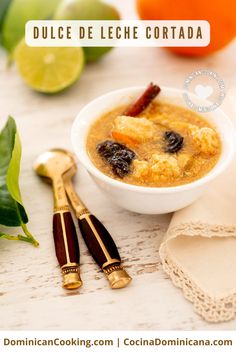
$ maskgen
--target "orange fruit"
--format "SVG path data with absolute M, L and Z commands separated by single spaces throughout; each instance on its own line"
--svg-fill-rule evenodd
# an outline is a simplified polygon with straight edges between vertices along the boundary
M 137 8 L 140 18 L 144 20 L 206 20 L 210 23 L 211 29 L 211 39 L 210 44 L 206 47 L 175 47 L 165 48 L 178 54 L 190 56 L 202 56 L 211 54 L 223 48 L 235 38 L 236 34 L 236 0 L 216 0 L 212 1 L 206 0 L 150 0 L 137 0 Z

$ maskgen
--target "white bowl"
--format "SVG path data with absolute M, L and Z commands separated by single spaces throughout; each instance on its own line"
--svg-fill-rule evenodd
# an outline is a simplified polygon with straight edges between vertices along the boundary
M 191 183 L 179 186 L 171 187 L 162 187 L 158 188 L 152 187 L 146 187 L 128 184 L 116 180 L 109 177 L 102 172 L 93 164 L 88 155 L 86 149 L 86 143 L 88 132 L 92 123 L 105 113 L 119 106 L 129 104 L 135 99 L 144 91 L 145 87 L 132 87 L 114 91 L 99 97 L 91 102 L 82 109 L 77 116 L 72 127 L 71 135 L 73 147 L 79 161 L 87 170 L 101 190 L 115 203 L 124 208 L 134 212 L 149 214 L 160 214 L 172 212 L 187 206 L 199 198 L 210 182 L 225 170 L 234 157 L 236 136 L 235 131 L 230 119 L 219 108 L 211 113 L 203 114 L 203 117 L 215 126 L 222 140 L 222 152 L 219 160 L 215 167 L 205 176 Z M 157 99 L 187 108 L 183 97 L 184 91 L 172 88 L 162 87 L 161 93 L 158 95 Z M 203 100 L 194 95 L 194 101 L 200 104 L 209 103 L 205 100 Z

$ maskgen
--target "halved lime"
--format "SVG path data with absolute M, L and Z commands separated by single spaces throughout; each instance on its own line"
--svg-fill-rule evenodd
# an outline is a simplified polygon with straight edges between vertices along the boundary
M 84 64 L 84 54 L 82 48 L 78 47 L 28 47 L 23 39 L 17 47 L 14 55 L 19 72 L 26 83 L 32 88 L 40 92 L 47 93 L 56 93 L 70 86 L 80 77 Z

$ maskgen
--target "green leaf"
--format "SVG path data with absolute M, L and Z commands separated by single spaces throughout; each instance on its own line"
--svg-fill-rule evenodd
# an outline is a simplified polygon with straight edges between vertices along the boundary
M 0 224 L 7 226 L 21 226 L 22 222 L 27 224 L 28 218 L 22 203 L 19 192 L 19 186 L 18 182 L 19 172 L 19 167 L 21 154 L 21 150 L 19 140 L 17 141 L 15 140 L 17 135 L 16 125 L 13 118 L 9 117 L 9 118 L 5 126 L 0 135 Z M 10 191 L 8 188 L 8 183 L 10 186 Z M 18 198 L 14 198 L 15 195 Z M 13 188 L 13 183 L 15 185 Z
M 12 156 L 9 165 L 6 179 L 8 190 L 11 195 L 13 199 L 23 206 L 23 204 L 19 187 L 19 180 L 20 170 L 21 150 L 21 145 L 19 135 L 17 131 L 15 134 L 15 141 L 14 148 L 12 152 Z
M 3 25 L 2 32 L 2 38 L 3 46 L 11 53 L 14 49 L 20 40 L 24 37 L 25 31 L 25 25 L 27 21 L 32 20 L 42 20 L 49 19 L 60 2 L 62 0 L 13 0 L 5 18 Z
M 9 117 L 7 122 L 0 135 L 0 224 L 10 227 L 21 226 L 26 236 L 10 236 L 0 232 L 0 237 L 4 237 L 10 239 L 16 239 L 30 242 L 36 245 L 38 244 L 28 230 L 25 224 L 29 221 L 22 201 L 19 185 L 20 164 L 21 156 L 21 145 L 15 122 L 13 118 Z

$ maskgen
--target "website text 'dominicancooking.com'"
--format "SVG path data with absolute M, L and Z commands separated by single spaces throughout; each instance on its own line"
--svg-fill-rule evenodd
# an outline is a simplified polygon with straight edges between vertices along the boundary
M 107 332 L 106 334 L 102 332 L 94 332 L 94 335 L 86 334 L 82 332 L 72 336 L 65 332 L 61 335 L 52 336 L 49 334 L 42 336 L 36 332 L 36 335 L 26 336 L 20 336 L 16 333 L 13 338 L 9 332 L 9 336 L 3 334 L 1 340 L 1 348 L 4 353 L 10 352 L 14 353 L 20 350 L 25 350 L 30 351 L 35 350 L 56 352 L 59 349 L 63 349 L 68 352 L 74 352 L 75 349 L 84 352 L 85 350 L 93 348 L 94 352 L 101 350 L 105 352 L 112 350 L 124 352 L 134 351 L 142 353 L 155 350 L 168 353 L 173 349 L 176 353 L 185 352 L 198 348 L 203 352 L 210 353 L 214 351 L 221 350 L 221 352 L 232 352 L 234 347 L 235 337 L 233 333 L 228 333 L 224 335 L 220 335 L 221 333 L 216 332 L 209 334 L 200 332 L 191 336 L 191 332 L 181 333 L 168 333 L 163 332 L 156 333 L 152 332 L 147 335 L 145 332 L 129 332 L 125 333 Z

